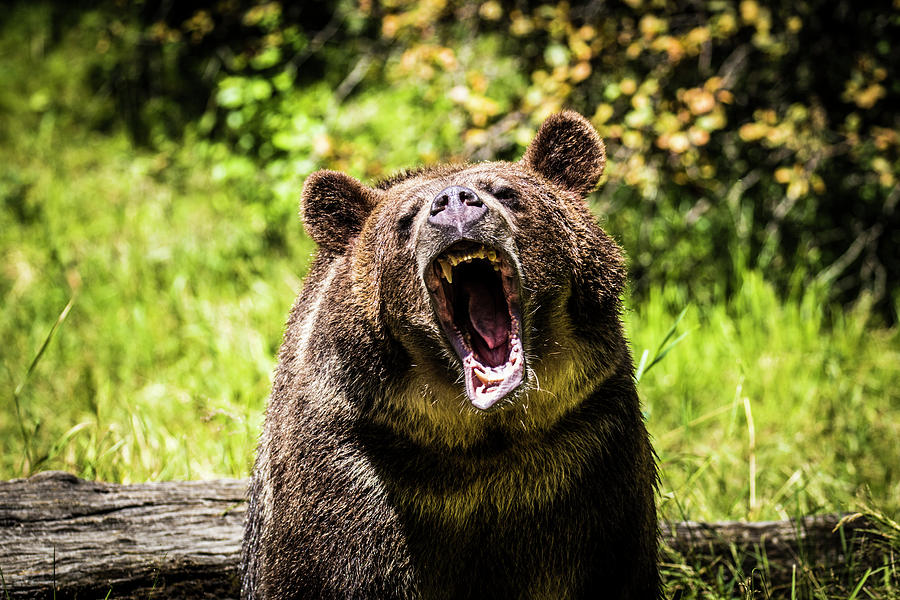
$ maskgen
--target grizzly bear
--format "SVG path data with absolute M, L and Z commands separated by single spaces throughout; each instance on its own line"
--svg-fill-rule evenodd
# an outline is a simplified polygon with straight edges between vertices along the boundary
M 307 178 L 302 193 L 302 221 L 319 249 L 288 321 L 253 473 L 241 566 L 244 599 L 346 598 L 371 599 L 508 598 L 660 598 L 657 566 L 656 467 L 633 379 L 633 363 L 620 318 L 625 269 L 620 247 L 597 225 L 583 198 L 596 186 L 605 164 L 605 147 L 592 125 L 577 113 L 565 112 L 548 117 L 520 161 L 443 165 L 404 172 L 371 188 L 340 172 L 320 171 Z

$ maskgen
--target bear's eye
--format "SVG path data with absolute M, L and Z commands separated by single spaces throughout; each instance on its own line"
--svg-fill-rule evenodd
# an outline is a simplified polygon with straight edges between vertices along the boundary
M 504 186 L 492 191 L 493 196 L 511 210 L 517 210 L 521 208 L 521 203 L 518 194 L 512 187 Z
M 417 213 L 417 210 L 412 210 L 398 219 L 396 226 L 397 235 L 401 240 L 409 237 L 411 231 L 411 227 Z

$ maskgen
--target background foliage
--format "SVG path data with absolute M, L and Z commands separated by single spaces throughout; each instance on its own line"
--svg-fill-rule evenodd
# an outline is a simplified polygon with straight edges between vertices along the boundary
M 900 32 L 898 2 L 707 0 L 562 3 L 372 0 L 290 3 L 231 0 L 214 3 L 149 0 L 141 2 L 15 3 L 0 16 L 0 171 L 0 477 L 14 477 L 53 467 L 112 481 L 247 475 L 284 320 L 314 250 L 295 216 L 302 179 L 318 167 L 345 170 L 369 182 L 414 164 L 448 160 L 517 159 L 545 115 L 566 106 L 588 115 L 606 139 L 610 158 L 602 186 L 590 197 L 596 215 L 627 250 L 632 281 L 626 318 L 636 357 L 650 364 L 673 325 L 678 344 L 640 378 L 640 392 L 662 466 L 661 514 L 675 519 L 764 519 L 873 506 L 896 518 L 900 509 L 900 370 L 898 216 L 898 53 L 891 47 Z M 744 573 L 719 571 L 717 584 L 697 584 L 688 565 L 670 565 L 669 581 L 699 597 L 739 597 Z M 849 597 L 861 577 L 805 582 L 797 597 Z M 869 598 L 897 593 L 897 567 L 885 567 L 862 588 Z
M 110 44 L 126 51 L 106 65 L 104 76 L 139 140 L 174 134 L 200 117 L 199 133 L 223 140 L 253 161 L 266 164 L 276 177 L 301 176 L 324 164 L 374 178 L 400 165 L 454 158 L 517 158 L 538 124 L 548 114 L 567 106 L 590 116 L 609 143 L 613 160 L 599 203 L 628 249 L 637 293 L 644 294 L 650 282 L 664 277 L 698 295 L 737 285 L 735 274 L 747 266 L 760 269 L 785 292 L 812 283 L 826 287 L 829 298 L 846 302 L 868 293 L 887 317 L 893 319 L 900 259 L 894 249 L 900 240 L 897 174 L 900 85 L 892 42 L 900 33 L 897 2 L 815 1 L 760 3 L 755 0 L 674 2 L 664 0 L 543 4 L 532 2 L 367 1 L 285 6 L 244 0 L 207 8 L 189 3 L 145 2 L 134 16 L 143 42 L 135 45 L 133 27 L 110 33 Z

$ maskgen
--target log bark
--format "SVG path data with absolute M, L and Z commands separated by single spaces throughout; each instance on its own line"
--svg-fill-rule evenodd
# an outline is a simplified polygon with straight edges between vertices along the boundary
M 168 482 L 120 485 L 86 481 L 66 473 L 48 472 L 24 479 L 0 482 L 0 571 L 3 587 L 0 598 L 20 599 L 31 598 L 238 598 L 237 566 L 246 504 L 246 480 Z M 702 568 L 726 563 L 750 573 L 762 560 L 768 561 L 767 573 L 790 573 L 793 565 L 817 569 L 833 569 L 847 564 L 852 557 L 875 561 L 882 559 L 864 551 L 867 527 L 863 518 L 839 524 L 838 515 L 822 515 L 793 521 L 775 522 L 674 523 L 661 525 L 665 560 L 681 560 Z
M 0 566 L 6 591 L 10 599 L 29 598 L 126 598 L 238 598 L 240 589 L 236 571 L 245 510 L 246 480 L 230 480 L 152 483 L 120 485 L 86 481 L 62 472 L 45 472 L 26 479 L 0 483 Z

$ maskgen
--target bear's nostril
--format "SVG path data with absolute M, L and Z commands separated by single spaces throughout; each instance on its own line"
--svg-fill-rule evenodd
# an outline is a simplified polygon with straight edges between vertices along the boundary
M 440 195 L 433 201 L 431 209 L 431 214 L 434 215 L 440 212 L 446 208 L 450 200 L 447 194 Z
M 461 235 L 465 230 L 470 228 L 488 212 L 486 206 L 474 190 L 461 186 L 452 186 L 443 190 L 436 195 L 431 204 L 429 222 L 434 225 L 442 228 L 457 229 Z
M 481 207 L 483 203 L 479 197 L 473 192 L 466 190 L 461 190 L 459 193 L 459 197 L 462 202 L 469 206 Z

